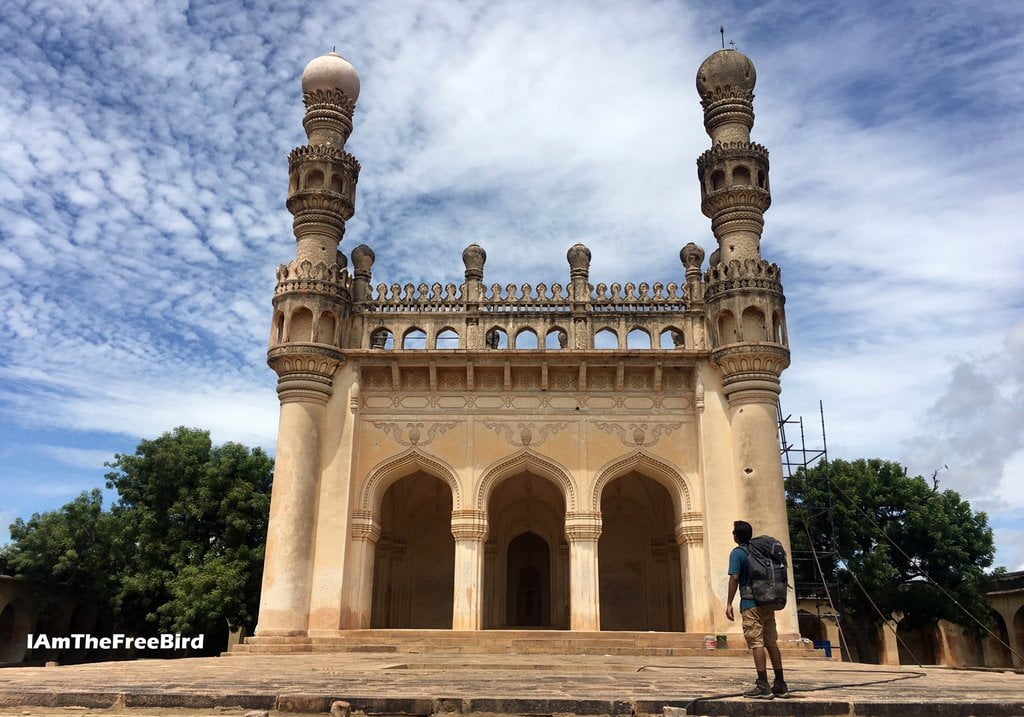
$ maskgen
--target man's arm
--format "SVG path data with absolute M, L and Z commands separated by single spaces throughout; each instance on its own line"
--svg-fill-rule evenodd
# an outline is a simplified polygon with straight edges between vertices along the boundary
M 733 621 L 734 619 L 733 602 L 739 586 L 739 576 L 735 574 L 729 576 L 727 607 L 725 613 L 728 620 Z

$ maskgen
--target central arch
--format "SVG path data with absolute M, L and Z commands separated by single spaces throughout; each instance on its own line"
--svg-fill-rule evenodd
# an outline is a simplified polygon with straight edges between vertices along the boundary
M 487 507 L 489 534 L 485 549 L 484 582 L 484 628 L 527 629 L 533 628 L 567 629 L 569 613 L 569 551 L 564 536 L 566 499 L 557 483 L 528 469 L 503 478 L 488 491 Z

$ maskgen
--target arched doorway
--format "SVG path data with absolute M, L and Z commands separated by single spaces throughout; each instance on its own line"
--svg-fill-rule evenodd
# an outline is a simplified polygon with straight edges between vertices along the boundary
M 937 627 L 933 624 L 918 626 L 910 626 L 905 620 L 900 622 L 897 628 L 899 660 L 901 664 L 912 664 L 931 665 L 938 664 L 937 633 Z
M 994 634 L 985 637 L 982 643 L 984 658 L 984 665 L 990 667 L 1012 667 L 1012 655 L 1009 649 L 1010 642 L 1009 635 L 1004 618 L 997 612 L 992 612 L 992 618 L 993 624 L 991 629 Z
M 817 616 L 805 610 L 798 610 L 798 621 L 800 636 L 814 642 L 819 642 L 828 639 L 826 631 L 822 620 Z
M 682 581 L 678 547 L 674 537 L 673 502 L 669 493 L 659 482 L 637 472 L 632 472 L 610 482 L 604 489 L 601 497 L 602 531 L 598 544 L 599 563 L 600 616 L 602 630 L 683 631 Z
M 22 598 L 17 598 L 5 606 L 0 612 L 0 663 L 9 662 L 20 662 L 25 656 L 27 648 L 26 638 L 31 629 L 32 615 L 26 602 Z
M 550 552 L 547 542 L 535 533 L 526 531 L 509 542 L 506 560 L 506 624 L 510 627 L 551 627 L 550 608 Z
M 455 547 L 451 529 L 452 495 L 449 486 L 440 479 L 422 472 L 418 472 L 396 481 L 386 492 L 381 503 L 381 534 L 376 547 L 371 618 L 371 626 L 375 628 L 427 628 L 448 629 L 452 626 Z
M 484 587 L 484 627 L 491 628 L 524 629 L 534 628 L 564 629 L 568 627 L 569 594 L 568 587 L 568 545 L 564 539 L 565 502 L 560 489 L 547 479 L 528 471 L 504 479 L 494 488 L 488 501 L 489 535 L 485 554 Z

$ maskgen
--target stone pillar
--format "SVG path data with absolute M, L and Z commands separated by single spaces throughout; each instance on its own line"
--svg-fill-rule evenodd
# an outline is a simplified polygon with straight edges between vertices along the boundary
M 707 572 L 707 565 L 703 531 L 703 516 L 698 513 L 684 513 L 677 522 L 675 529 L 675 538 L 679 548 L 682 580 L 684 619 L 684 631 L 689 632 L 704 632 L 713 631 L 714 620 L 708 598 L 712 588 Z
M 570 629 L 574 631 L 600 631 L 600 626 L 598 542 L 602 527 L 601 513 L 582 512 L 566 513 L 566 525 L 565 529 L 570 548 Z
M 879 627 L 879 664 L 886 665 L 900 665 L 898 641 L 897 637 L 898 621 L 894 620 L 887 620 L 885 624 Z
M 325 347 L 286 346 L 270 350 L 268 362 L 279 375 L 278 390 L 281 409 L 257 634 L 261 636 L 284 636 L 305 635 L 308 629 L 314 547 L 314 539 L 320 476 L 320 433 L 326 404 L 332 389 L 331 377 L 344 358 L 339 352 Z
M 458 510 L 452 512 L 452 532 L 455 539 L 455 558 L 453 612 L 453 630 L 481 630 L 483 626 L 483 569 L 487 531 L 486 512 L 474 510 Z
M 376 516 L 369 512 L 359 511 L 353 514 L 352 523 L 352 555 L 354 562 L 354 574 L 356 579 L 352 587 L 354 597 L 351 615 L 343 628 L 354 629 L 365 629 L 371 626 L 374 569 L 376 546 L 381 534 L 380 523 Z
M 492 540 L 487 540 L 484 547 L 485 557 L 483 588 L 485 592 L 485 609 L 484 628 L 494 628 L 502 626 L 500 608 L 497 574 L 497 544 Z

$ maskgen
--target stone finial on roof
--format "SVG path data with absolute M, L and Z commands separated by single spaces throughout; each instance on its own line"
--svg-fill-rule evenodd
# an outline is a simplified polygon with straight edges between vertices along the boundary
M 487 256 L 485 250 L 475 242 L 466 247 L 462 254 L 462 259 L 465 266 L 465 276 L 467 280 L 475 279 L 482 280 L 483 276 L 483 270 Z

